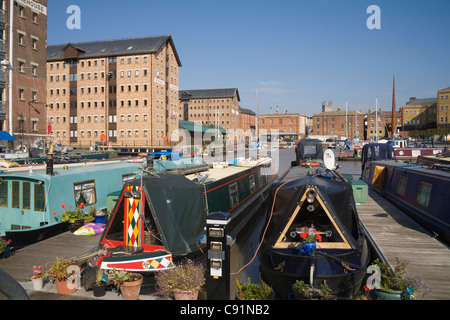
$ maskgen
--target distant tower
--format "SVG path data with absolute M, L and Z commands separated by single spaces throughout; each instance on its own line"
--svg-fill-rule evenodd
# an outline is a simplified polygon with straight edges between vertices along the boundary
M 322 112 L 328 112 L 333 111 L 333 103 L 331 99 L 327 104 L 327 102 L 325 99 L 322 103 Z
M 394 74 L 393 83 L 393 93 L 392 108 L 392 112 L 391 137 L 392 137 L 395 135 L 397 126 L 396 111 L 396 104 L 395 85 L 395 76 Z

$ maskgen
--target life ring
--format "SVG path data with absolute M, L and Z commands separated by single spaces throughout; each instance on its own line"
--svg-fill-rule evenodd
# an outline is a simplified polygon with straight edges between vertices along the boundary
M 305 166 L 304 167 L 308 166 L 312 167 L 316 167 L 320 166 L 320 163 L 311 162 L 309 163 L 301 163 L 301 166 Z

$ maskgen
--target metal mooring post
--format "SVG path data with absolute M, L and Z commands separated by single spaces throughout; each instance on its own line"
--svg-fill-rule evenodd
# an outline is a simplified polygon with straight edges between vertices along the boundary
M 207 217 L 207 248 L 208 252 L 206 277 L 207 299 L 210 300 L 230 300 L 230 247 L 227 241 L 229 230 L 230 214 L 220 212 L 218 213 L 213 213 Z

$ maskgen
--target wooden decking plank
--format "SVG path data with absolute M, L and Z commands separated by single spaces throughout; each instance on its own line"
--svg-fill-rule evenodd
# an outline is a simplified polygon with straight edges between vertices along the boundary
M 69 232 L 67 232 L 34 244 L 17 251 L 13 255 L 6 259 L 0 260 L 0 269 L 6 272 L 19 282 L 24 281 L 28 281 L 32 275 L 34 265 L 45 265 L 54 261 L 57 257 L 61 259 L 64 258 L 72 258 L 89 250 L 95 248 L 98 244 L 100 239 L 100 235 L 94 236 L 76 236 Z
M 407 270 L 412 274 L 422 277 L 429 285 L 432 289 L 432 293 L 424 298 L 429 299 L 450 299 L 450 290 L 448 290 L 450 283 L 450 252 L 449 247 L 435 239 L 432 234 L 423 228 L 396 207 L 373 190 L 369 190 L 369 202 L 358 204 L 357 209 L 360 219 L 382 253 L 391 265 L 395 265 L 396 257 L 402 261 L 407 261 L 409 265 Z

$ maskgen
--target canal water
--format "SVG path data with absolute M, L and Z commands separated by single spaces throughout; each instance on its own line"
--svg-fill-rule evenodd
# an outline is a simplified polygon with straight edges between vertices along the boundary
M 268 209 L 266 203 L 259 211 L 236 238 L 234 243 L 231 247 L 230 258 L 231 256 L 230 298 L 233 299 L 236 288 L 236 279 L 242 282 L 246 282 L 249 277 L 253 283 L 257 283 L 261 282 L 259 266 L 260 267 L 257 251 L 260 244 L 260 236 L 263 230 L 266 213 Z M 273 166 L 278 176 L 281 176 L 291 167 L 291 162 L 296 160 L 294 148 L 276 151 L 271 153 L 273 161 Z M 361 174 L 361 162 L 357 161 L 337 161 L 340 167 L 338 171 L 342 174 L 348 174 L 353 175 L 354 179 L 358 179 Z M 335 150 L 336 160 L 337 158 L 337 153 Z

